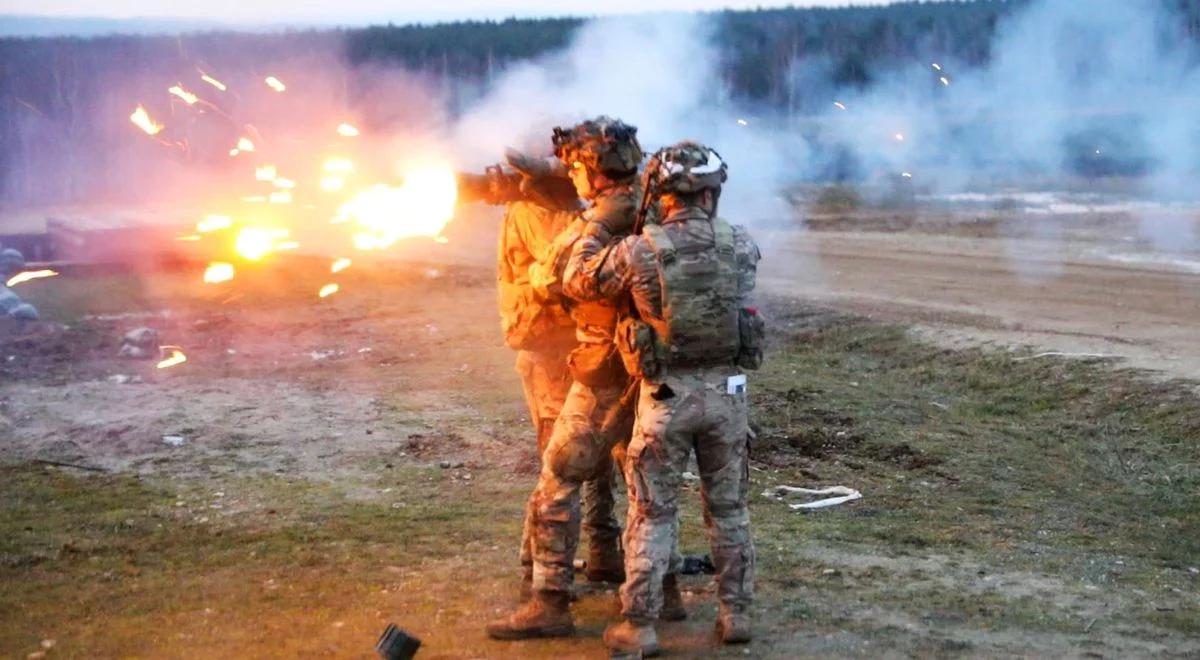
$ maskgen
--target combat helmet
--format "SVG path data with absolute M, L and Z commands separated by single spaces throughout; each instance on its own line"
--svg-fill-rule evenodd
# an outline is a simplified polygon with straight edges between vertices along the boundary
M 649 192 L 654 195 L 669 193 L 685 195 L 695 195 L 709 188 L 718 194 L 727 178 L 727 166 L 716 151 L 699 143 L 688 141 L 684 141 L 674 145 L 662 148 L 652 156 L 644 172 L 644 184 Z
M 568 168 L 578 163 L 613 180 L 626 179 L 636 174 L 644 155 L 636 136 L 637 128 L 606 116 L 600 116 L 568 128 L 555 127 L 552 138 L 556 155 Z

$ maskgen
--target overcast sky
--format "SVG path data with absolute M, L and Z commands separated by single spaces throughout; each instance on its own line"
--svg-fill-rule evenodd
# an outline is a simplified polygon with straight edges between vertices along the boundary
M 504 0 L 442 0 L 438 2 L 393 0 L 201 0 L 183 3 L 164 2 L 156 0 L 5 0 L 0 5 L 0 13 L 60 17 L 91 17 L 121 19 L 140 18 L 178 18 L 236 23 L 241 22 L 285 23 L 306 22 L 328 22 L 344 24 L 387 21 L 402 22 L 473 18 L 501 18 L 511 16 L 588 15 L 657 11 L 704 10 L 727 8 L 752 8 L 758 6 L 832 6 L 886 4 L 885 0 L 796 0 L 792 2 L 773 2 L 769 0 L 606 0 L 602 1 Z

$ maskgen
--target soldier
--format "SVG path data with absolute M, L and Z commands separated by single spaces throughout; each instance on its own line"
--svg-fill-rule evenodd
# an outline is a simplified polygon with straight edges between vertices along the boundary
M 602 487 L 604 476 L 612 473 L 611 450 L 630 436 L 632 419 L 628 396 L 632 382 L 616 352 L 613 333 L 621 310 L 608 300 L 568 304 L 580 344 L 568 359 L 573 382 L 544 456 L 542 473 L 533 494 L 534 598 L 511 615 L 487 625 L 487 633 L 498 640 L 571 635 L 574 629 L 569 591 L 574 579 L 573 561 L 579 538 L 580 490 L 590 482 Z M 576 244 L 586 235 L 605 241 L 630 233 L 637 208 L 636 176 L 642 159 L 635 128 L 604 116 L 567 129 L 555 128 L 556 153 L 569 174 L 579 195 L 592 204 L 557 240 L 544 261 L 529 270 L 536 287 L 548 296 L 560 291 L 560 275 Z M 608 554 L 597 557 L 594 534 L 588 562 L 589 579 L 593 579 L 593 570 L 617 583 L 624 579 L 623 562 L 613 565 Z M 679 606 L 664 613 L 668 618 L 684 611 L 674 583 L 668 586 Z
M 498 301 L 502 331 L 508 346 L 517 351 L 516 369 L 521 378 L 525 397 L 537 438 L 537 454 L 540 461 L 571 384 L 566 357 L 576 345 L 575 325 L 559 299 L 535 295 L 529 277 L 529 268 L 577 216 L 581 206 L 573 185 L 561 169 L 550 166 L 547 161 L 510 150 L 505 156 L 518 175 L 491 166 L 485 175 L 459 175 L 460 189 L 466 199 L 506 205 L 498 246 Z M 597 566 L 622 567 L 618 541 L 620 530 L 614 515 L 613 480 L 609 474 L 601 484 L 589 485 L 584 490 L 585 529 L 589 531 L 589 543 L 596 548 Z M 521 600 L 529 598 L 532 584 L 531 499 L 527 504 L 519 557 L 523 568 Z M 594 574 L 599 581 L 614 575 Z
M 634 435 L 628 449 L 625 470 L 630 505 L 625 536 L 626 581 L 621 591 L 623 621 L 610 625 L 603 637 L 611 649 L 653 655 L 659 651 L 654 623 L 664 602 L 659 583 L 666 572 L 675 532 L 677 490 L 693 450 L 699 466 L 703 507 L 715 564 L 719 611 L 716 627 L 723 643 L 749 642 L 751 634 L 747 609 L 752 601 L 755 555 L 750 535 L 747 505 L 749 427 L 743 368 L 757 368 L 761 361 L 763 321 L 746 301 L 753 290 L 759 251 L 743 228 L 731 226 L 715 214 L 727 168 L 715 151 L 696 143 L 683 142 L 659 151 L 650 161 L 642 178 L 646 191 L 641 217 L 651 201 L 658 204 L 659 223 L 645 225 L 644 232 L 610 244 L 585 238 L 564 273 L 564 290 L 575 299 L 618 300 L 632 298 L 632 305 L 617 329 L 617 342 L 629 371 L 641 380 Z

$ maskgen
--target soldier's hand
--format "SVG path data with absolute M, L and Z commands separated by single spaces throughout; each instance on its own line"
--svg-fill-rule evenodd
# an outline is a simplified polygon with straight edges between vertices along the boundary
M 545 301 L 550 300 L 556 296 L 561 287 L 558 280 L 551 267 L 539 262 L 535 262 L 529 266 L 527 274 L 529 279 L 530 286 L 540 300 Z

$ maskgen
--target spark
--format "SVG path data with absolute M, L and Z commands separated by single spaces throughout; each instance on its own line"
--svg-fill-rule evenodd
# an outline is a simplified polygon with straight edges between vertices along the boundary
M 283 92 L 287 89 L 284 83 L 274 76 L 269 76 L 265 78 L 265 83 L 272 89 L 277 92 Z
M 841 102 L 836 101 L 832 104 L 841 110 L 845 111 L 847 109 L 845 105 Z
M 739 119 L 738 118 L 737 123 L 742 126 L 747 126 L 748 122 L 744 119 Z
M 290 251 L 299 249 L 300 245 L 299 241 L 286 241 L 276 245 L 275 248 L 279 251 Z
M 161 346 L 159 351 L 165 351 L 170 350 L 171 352 L 169 357 L 157 363 L 157 369 L 166 369 L 183 363 L 187 361 L 187 357 L 179 347 L 171 346 Z
M 135 110 L 130 116 L 130 120 L 139 128 L 150 136 L 156 135 L 162 131 L 164 126 L 154 121 L 144 107 L 139 104 Z
M 193 242 L 200 241 L 202 237 L 198 234 L 190 234 L 188 235 L 183 235 L 176 237 L 176 241 L 189 242 Z
M 942 69 L 941 65 L 936 62 L 935 62 L 931 65 L 934 70 L 935 70 L 940 72 Z
M 895 133 L 894 138 L 898 141 L 904 141 L 905 137 L 903 133 Z
M 338 292 L 340 288 L 338 284 L 334 283 L 330 283 L 323 286 L 318 293 L 320 298 L 325 298 Z
M 267 197 L 262 195 L 253 195 L 249 196 L 243 196 L 241 200 L 248 203 L 263 203 L 267 201 Z
M 909 172 L 902 172 L 901 175 L 902 177 L 911 179 L 914 176 Z
M 295 188 L 296 184 L 293 180 L 282 177 L 275 177 L 272 182 L 275 187 L 282 189 L 291 189 Z
M 272 204 L 288 204 L 292 203 L 293 199 L 291 192 L 287 190 L 281 190 L 279 191 L 271 192 L 268 197 L 268 202 Z
M 236 145 L 236 150 L 243 152 L 254 152 L 256 147 L 252 141 L 244 137 L 240 137 Z
M 350 159 L 342 157 L 330 157 L 323 164 L 323 171 L 335 174 L 345 174 L 353 171 L 354 165 Z
M 168 89 L 168 93 L 179 98 L 189 105 L 194 105 L 199 100 L 196 95 L 186 90 L 180 85 L 175 85 Z
M 205 233 L 230 228 L 233 223 L 232 218 L 224 215 L 210 214 L 197 223 L 196 227 L 196 231 L 200 233 Z
M 207 267 L 203 276 L 203 282 L 211 284 L 225 282 L 233 279 L 235 274 L 235 269 L 233 264 L 225 262 L 211 262 Z
M 234 148 L 229 151 L 229 155 L 232 157 L 236 157 L 240 152 L 238 149 Z
M 356 137 L 360 135 L 360 131 L 354 126 L 348 123 L 340 123 L 336 130 L 338 134 L 344 137 Z
M 950 80 L 945 76 L 941 76 L 939 80 L 943 86 L 949 86 L 950 84 Z
M 227 87 L 225 84 L 213 78 L 206 74 L 202 74 L 200 79 L 209 84 L 222 92 L 226 91 Z
M 331 268 L 331 272 L 335 274 L 340 272 L 351 266 L 352 262 L 350 258 L 339 258 L 332 263 Z
M 47 269 L 33 271 L 24 271 L 17 274 L 7 280 L 6 286 L 10 288 L 22 283 L 36 279 L 46 278 L 56 276 L 60 273 Z
M 255 168 L 255 177 L 257 181 L 272 181 L 276 179 L 277 175 L 277 168 L 273 165 L 263 165 Z
M 1101 149 L 1096 149 L 1095 152 L 1096 155 L 1101 155 Z
M 344 179 L 339 176 L 324 176 L 320 181 L 320 189 L 327 192 L 333 192 L 340 191 L 344 186 Z

